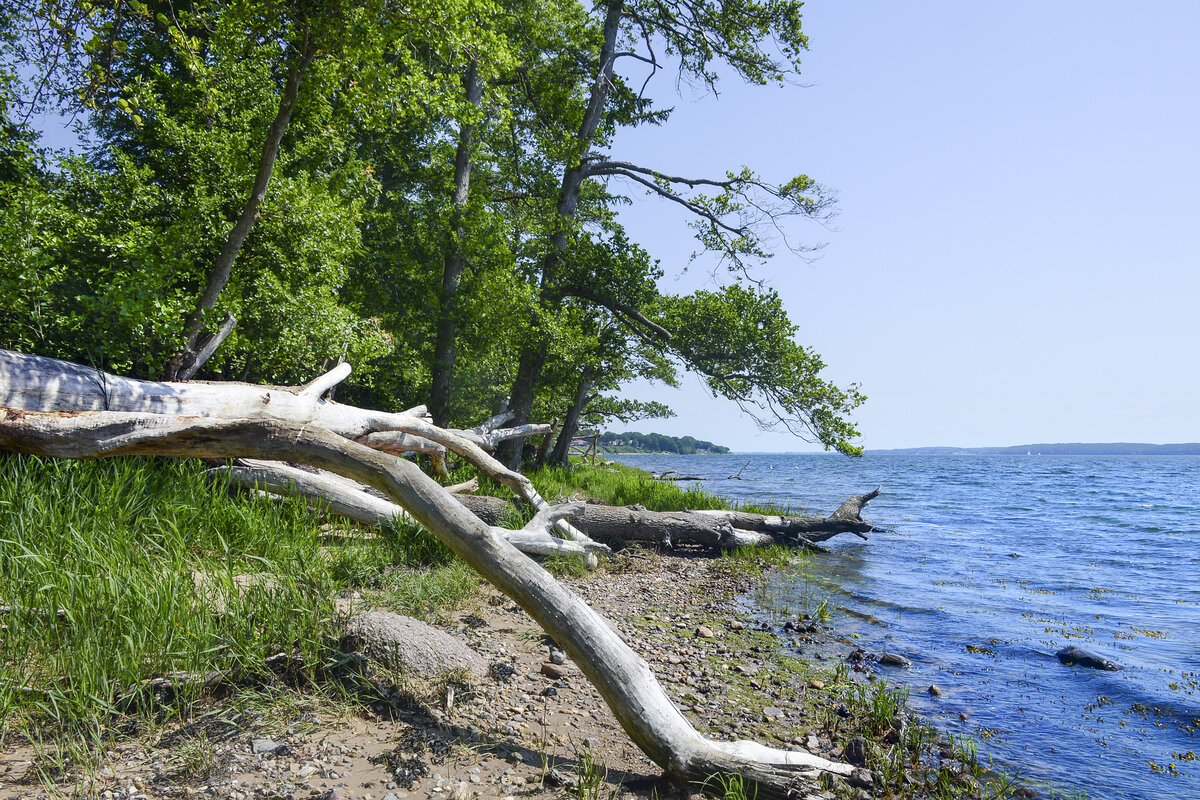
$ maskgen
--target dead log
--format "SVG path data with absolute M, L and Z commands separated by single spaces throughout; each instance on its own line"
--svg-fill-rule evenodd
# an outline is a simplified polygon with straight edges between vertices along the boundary
M 696 545 L 716 550 L 747 546 L 787 545 L 815 548 L 815 543 L 847 531 L 863 536 L 873 527 L 858 517 L 858 510 L 878 494 L 879 490 L 850 499 L 830 517 L 778 517 L 731 511 L 650 512 L 639 506 L 626 507 L 586 504 L 574 524 L 591 537 L 613 543 L 647 543 L 672 548 L 677 545 Z M 275 462 L 245 459 L 235 465 L 213 469 L 212 473 L 226 475 L 241 488 L 302 497 L 335 514 L 366 525 L 381 525 L 407 516 L 402 508 L 371 492 L 365 486 L 325 471 L 311 472 Z M 594 566 L 592 553 L 608 549 L 593 542 L 569 542 L 554 537 L 544 540 L 509 535 L 510 542 L 528 554 L 582 557 Z M 497 497 L 465 496 L 457 499 L 488 525 L 499 526 L 511 510 L 508 502 Z M 848 507 L 856 508 L 851 519 Z
M 376 526 L 413 519 L 402 507 L 368 491 L 364 485 L 326 470 L 308 471 L 277 462 L 254 459 L 241 459 L 234 465 L 214 468 L 208 472 L 215 476 L 228 477 L 235 485 L 251 491 L 262 490 L 275 494 L 301 497 L 334 514 L 365 525 Z M 581 558 L 591 566 L 596 566 L 595 551 L 608 551 L 603 545 L 561 539 L 554 536 L 500 528 L 506 539 L 522 552 L 533 555 Z M 444 488 L 449 494 L 457 494 L 452 490 L 469 486 L 461 485 Z
M 448 431 L 431 424 L 424 405 L 398 413 L 376 411 L 337 403 L 324 398 L 327 392 L 351 374 L 351 365 L 343 363 L 303 387 L 278 387 L 229 382 L 153 382 L 120 377 L 69 362 L 0 349 L 0 406 L 25 410 L 47 412 L 99 410 L 232 419 L 262 419 L 312 425 L 390 453 L 429 452 L 443 473 L 445 451 L 450 450 L 540 510 L 549 506 L 523 474 L 502 465 L 473 440 L 485 433 Z M 588 538 L 561 519 L 557 529 L 570 539 Z
M 830 517 L 783 517 L 722 510 L 708 511 L 654 512 L 639 506 L 612 506 L 588 503 L 573 523 L 592 538 L 611 543 L 641 542 L 666 546 L 695 545 L 713 549 L 727 549 L 745 546 L 783 545 L 809 547 L 842 533 L 853 533 L 865 539 L 874 526 L 858 517 L 838 516 L 852 502 L 858 510 L 878 494 L 878 490 L 852 498 Z M 460 498 L 464 505 L 486 522 L 494 525 L 505 513 L 508 504 L 499 498 L 476 496 Z

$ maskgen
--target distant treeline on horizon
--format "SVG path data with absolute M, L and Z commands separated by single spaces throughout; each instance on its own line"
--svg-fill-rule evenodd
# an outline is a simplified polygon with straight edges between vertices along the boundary
M 675 437 L 654 433 L 644 434 L 637 432 L 626 432 L 622 433 L 608 432 L 599 436 L 598 445 L 603 451 L 614 453 L 666 453 L 687 455 L 696 454 L 723 454 L 731 452 L 729 448 L 689 436 Z
M 1200 443 L 1151 444 L 1145 443 L 1045 443 L 998 447 L 924 447 L 893 449 L 866 450 L 867 454 L 963 455 L 988 455 L 992 454 L 1015 455 L 1200 455 Z

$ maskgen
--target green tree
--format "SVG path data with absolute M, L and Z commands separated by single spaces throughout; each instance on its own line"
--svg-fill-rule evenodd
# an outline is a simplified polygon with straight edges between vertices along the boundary
M 734 270 L 744 274 L 750 264 L 769 255 L 758 232 L 763 222 L 778 223 L 789 216 L 820 217 L 827 211 L 829 201 L 819 185 L 804 175 L 775 186 L 744 169 L 718 179 L 675 176 L 608 156 L 608 145 L 617 126 L 665 122 L 669 112 L 654 109 L 617 70 L 617 63 L 627 59 L 648 66 L 651 78 L 662 66 L 655 47 L 662 48 L 677 68 L 681 79 L 716 85 L 715 65 L 723 63 L 742 79 L 755 83 L 778 81 L 797 70 L 807 41 L 800 27 L 799 1 L 763 3 L 758 0 L 724 0 L 685 4 L 669 0 L 608 0 L 596 6 L 596 34 L 588 51 L 587 95 L 574 104 L 579 126 L 558 151 L 562 174 L 536 274 L 539 306 L 532 311 L 509 401 L 520 422 L 529 419 L 542 371 L 550 356 L 543 331 L 556 306 L 568 296 L 605 306 L 637 330 L 664 337 L 637 307 L 637 302 L 609 289 L 609 275 L 596 272 L 583 281 L 567 269 L 571 251 L 587 239 L 586 224 L 606 216 L 605 207 L 614 200 L 601 185 L 621 180 L 683 206 L 694 217 L 701 247 L 719 252 Z M 520 458 L 516 445 L 503 455 L 512 464 Z

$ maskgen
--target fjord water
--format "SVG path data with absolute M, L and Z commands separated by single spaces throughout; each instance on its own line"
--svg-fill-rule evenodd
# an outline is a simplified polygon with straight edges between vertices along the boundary
M 1029 784 L 1055 787 L 1058 794 L 1084 791 L 1090 800 L 1200 799 L 1200 456 L 935 456 L 869 455 L 857 461 L 822 453 L 710 456 L 621 455 L 620 461 L 648 470 L 704 476 L 704 489 L 743 502 L 767 501 L 816 514 L 829 514 L 847 497 L 881 485 L 884 492 L 868 506 L 864 518 L 893 530 L 872 534 L 868 543 L 846 533 L 826 543 L 832 551 L 816 560 L 805 583 L 779 587 L 796 609 L 824 595 L 837 607 L 831 626 L 859 647 L 898 653 L 914 662 L 910 669 L 878 667 L 882 679 L 911 686 L 911 703 L 946 732 L 973 734 L 985 764 L 988 757 Z M 1064 646 L 1076 645 L 1123 665 L 1122 672 L 1098 671 L 1059 664 L 1054 653 Z M 930 683 L 944 689 L 940 698 L 927 694 Z M 727 479 L 745 465 L 740 481 Z

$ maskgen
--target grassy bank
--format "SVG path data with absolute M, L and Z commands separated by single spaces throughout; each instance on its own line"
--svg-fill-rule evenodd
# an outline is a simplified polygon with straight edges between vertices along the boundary
M 370 593 L 379 605 L 422 616 L 470 597 L 480 580 L 430 535 L 414 527 L 392 527 L 371 536 L 343 535 L 296 502 L 283 503 L 231 495 L 223 485 L 208 478 L 199 462 L 141 459 L 76 462 L 4 455 L 0 461 L 0 739 L 20 733 L 35 741 L 65 736 L 102 737 L 119 718 L 184 714 L 195 688 L 186 687 L 170 708 L 157 703 L 150 679 L 176 673 L 205 674 L 218 670 L 243 685 L 271 681 L 266 659 L 277 653 L 292 655 L 293 679 L 307 683 L 337 664 L 334 598 L 350 589 Z

